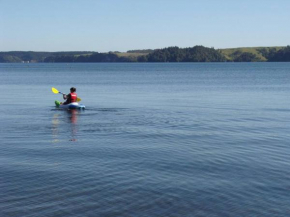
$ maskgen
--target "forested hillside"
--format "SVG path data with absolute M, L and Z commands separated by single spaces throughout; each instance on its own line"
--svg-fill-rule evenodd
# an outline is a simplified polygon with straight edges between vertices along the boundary
M 268 60 L 268 61 L 273 62 L 289 62 L 290 60 L 290 46 L 288 46 L 272 54 L 271 55 Z
M 161 49 L 156 50 L 153 52 L 144 57 L 143 56 L 141 61 L 139 58 L 139 61 L 148 62 L 223 62 L 226 60 L 224 56 L 218 51 L 212 48 L 209 48 L 201 46 L 194 46 L 196 47 L 188 48 L 184 48 L 184 49 L 177 47 L 172 47 Z
M 162 49 L 158 49 L 146 55 L 139 55 L 137 58 L 129 55 L 127 56 L 121 55 L 118 53 L 95 53 L 91 55 L 69 56 L 68 55 L 62 56 L 55 56 L 47 57 L 43 62 L 222 62 L 226 61 L 225 57 L 218 51 L 212 48 L 208 48 L 201 46 L 196 46 L 191 48 L 184 48 L 184 49 L 176 47 L 171 47 Z
M 33 51 L 26 52 L 20 51 L 4 52 L 0 52 L 0 63 L 10 63 L 33 62 L 37 63 L 46 62 L 56 63 L 65 62 L 267 62 L 290 62 L 290 46 L 284 47 L 264 47 L 242 48 L 221 49 L 217 49 L 200 46 L 195 46 L 188 48 L 171 47 L 160 49 L 134 50 L 130 50 L 126 52 L 118 52 L 100 53 L 91 51 L 59 52 L 31 52 Z
M 91 54 L 94 52 L 78 52 L 80 51 L 73 52 L 75 51 L 69 52 L 43 52 L 23 51 L 11 51 L 9 52 L 0 52 L 0 62 L 4 63 L 15 62 L 23 62 L 21 61 L 28 62 L 44 62 L 45 58 L 49 57 L 50 56 L 61 56 L 65 55 L 69 56 L 76 55 Z

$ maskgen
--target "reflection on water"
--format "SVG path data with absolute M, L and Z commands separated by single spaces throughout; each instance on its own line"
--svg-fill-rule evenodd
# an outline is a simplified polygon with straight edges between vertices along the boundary
M 67 112 L 71 114 L 70 119 L 72 124 L 77 124 L 77 117 L 78 111 L 76 110 L 68 110 Z
M 58 130 L 59 120 L 59 114 L 53 114 L 52 123 L 52 142 L 55 143 L 59 142 L 58 136 L 59 134 Z
M 71 123 L 70 121 L 71 125 L 70 123 L 71 129 L 71 137 L 70 141 L 77 141 L 77 137 L 76 139 L 77 133 L 77 119 L 78 111 L 76 110 L 67 110 L 67 114 L 70 114 L 70 118 L 69 116 Z
M 60 142 L 62 137 L 67 137 L 65 136 L 69 135 L 69 141 L 77 141 L 77 123 L 79 111 L 77 110 L 61 110 L 60 113 L 54 113 L 52 119 L 52 143 L 56 143 Z

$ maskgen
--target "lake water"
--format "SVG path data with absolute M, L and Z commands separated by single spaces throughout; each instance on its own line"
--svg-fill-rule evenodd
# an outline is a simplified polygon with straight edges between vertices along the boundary
M 97 63 L 99 64 L 0 64 L 0 88 L 1 94 L 0 121 L 0 216 L 30 216 L 36 217 L 81 216 L 252 216 L 290 216 L 290 210 L 290 63 L 209 63 L 113 64 Z M 71 86 L 76 86 L 78 95 L 87 109 L 83 111 L 73 111 L 59 110 L 54 107 L 54 100 L 62 100 L 62 96 L 51 93 L 51 88 L 54 87 L 63 92 L 68 92 Z

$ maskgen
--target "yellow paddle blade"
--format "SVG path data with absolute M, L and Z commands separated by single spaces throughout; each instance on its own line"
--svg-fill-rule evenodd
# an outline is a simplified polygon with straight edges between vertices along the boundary
M 81 101 L 81 98 L 77 98 L 77 102 Z
M 56 94 L 60 93 L 59 92 L 56 88 L 52 87 L 52 92 Z

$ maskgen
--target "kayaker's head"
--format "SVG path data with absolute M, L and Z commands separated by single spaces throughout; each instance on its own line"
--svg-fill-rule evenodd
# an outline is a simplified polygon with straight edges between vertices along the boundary
M 76 88 L 75 87 L 71 87 L 70 90 L 71 93 L 76 92 Z

